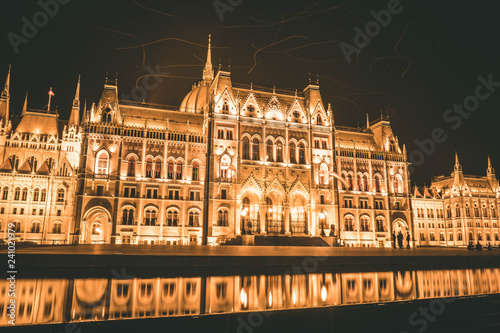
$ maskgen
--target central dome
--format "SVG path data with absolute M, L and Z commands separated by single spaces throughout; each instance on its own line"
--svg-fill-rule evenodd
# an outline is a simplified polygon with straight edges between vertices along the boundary
M 180 106 L 180 112 L 197 113 L 203 113 L 207 106 L 209 102 L 209 85 L 201 83 L 193 88 L 185 97 L 182 102 Z

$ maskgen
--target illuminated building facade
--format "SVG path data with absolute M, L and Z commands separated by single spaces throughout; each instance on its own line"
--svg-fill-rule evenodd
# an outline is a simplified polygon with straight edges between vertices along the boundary
M 487 176 L 478 176 L 464 175 L 457 156 L 454 169 L 450 177 L 440 176 L 433 179 L 431 186 L 420 191 L 416 187 L 413 197 L 413 211 L 416 230 L 415 234 L 420 246 L 467 246 L 470 241 L 475 244 L 479 242 L 484 246 L 490 244 L 497 247 L 500 243 L 499 234 L 500 188 L 489 158 L 488 159 Z
M 8 223 L 13 223 L 16 239 L 41 243 L 63 244 L 69 242 L 71 229 L 75 222 L 76 180 L 82 137 L 79 119 L 79 82 L 69 121 L 61 120 L 56 112 L 28 109 L 28 96 L 27 94 L 21 116 L 10 115 L 10 69 L 0 100 L 0 210 L 0 228 L 3 239 L 7 239 Z
M 210 45 L 202 78 L 185 97 L 178 108 L 119 100 L 117 81 L 106 80 L 100 101 L 85 109 L 80 121 L 80 97 L 78 84 L 69 122 L 64 122 L 55 112 L 28 110 L 26 102 L 21 117 L 9 116 L 9 94 L 10 72 L 0 101 L 1 133 L 0 137 L 1 169 L 0 223 L 5 240 L 7 222 L 19 223 L 18 239 L 43 243 L 200 244 L 205 231 L 208 243 L 221 243 L 242 235 L 332 236 L 334 241 L 347 246 L 391 247 L 400 232 L 406 245 L 414 246 L 414 229 L 406 148 L 400 145 L 387 117 L 382 117 L 359 129 L 335 125 L 332 107 L 324 105 L 318 82 L 312 80 L 302 92 L 232 83 L 230 71 L 220 70 L 215 74 L 211 61 Z

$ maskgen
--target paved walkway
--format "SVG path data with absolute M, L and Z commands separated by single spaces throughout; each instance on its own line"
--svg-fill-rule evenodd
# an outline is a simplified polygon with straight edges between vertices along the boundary
M 470 251 L 460 248 L 428 248 L 406 249 L 378 248 L 310 247 L 280 247 L 276 248 L 265 246 L 169 246 L 147 245 L 70 245 L 68 246 L 36 246 L 16 249 L 16 254 L 71 255 L 122 255 L 131 256 L 135 255 L 146 256 L 214 256 L 231 257 L 235 256 L 246 257 L 308 257 L 313 256 L 328 257 L 332 256 L 339 257 L 393 257 L 451 256 L 498 256 L 500 261 L 500 249 L 477 251 Z M 3 248 L 0 252 L 7 252 Z

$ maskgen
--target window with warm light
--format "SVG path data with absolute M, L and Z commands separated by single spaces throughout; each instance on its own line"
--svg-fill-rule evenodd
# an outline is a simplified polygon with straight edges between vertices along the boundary
M 97 160 L 96 169 L 96 173 L 99 175 L 107 175 L 108 173 L 109 158 L 107 153 L 103 151 L 98 155 Z

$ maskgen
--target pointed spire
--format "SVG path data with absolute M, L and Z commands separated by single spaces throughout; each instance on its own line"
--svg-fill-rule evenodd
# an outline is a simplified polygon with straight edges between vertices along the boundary
M 1 94 L 0 99 L 0 121 L 3 121 L 4 124 L 7 124 L 9 119 L 9 115 L 10 93 L 10 84 L 11 66 L 9 66 L 9 70 L 7 76 L 5 85 L 4 89 Z
M 11 69 L 11 65 L 9 65 L 9 68 L 5 84 L 4 89 L 1 96 L 3 98 L 9 98 L 10 96 L 10 83 Z
M 214 78 L 214 72 L 212 64 L 211 49 L 211 34 L 209 34 L 209 40 L 208 47 L 207 58 L 204 70 L 203 71 L 203 80 L 207 82 L 211 82 Z
M 370 128 L 369 114 L 367 112 L 366 114 L 366 127 L 367 129 Z
M 79 102 L 80 92 L 80 85 L 81 75 L 79 75 L 78 78 L 77 86 L 75 94 L 75 100 L 78 100 Z
M 78 81 L 75 96 L 70 117 L 68 124 L 69 127 L 74 126 L 78 126 L 80 121 L 80 114 L 79 116 L 80 110 L 80 76 L 79 74 Z
M 89 120 L 87 106 L 87 100 L 86 98 L 84 102 L 83 117 L 83 122 L 88 122 Z
M 28 92 L 26 92 L 26 95 L 24 104 L 22 112 L 22 115 L 26 115 L 25 114 L 27 110 L 28 94 Z
M 495 170 L 493 168 L 491 162 L 489 154 L 488 156 L 488 163 L 487 174 L 489 175 L 493 175 L 495 174 Z
M 457 151 L 455 151 L 455 163 L 454 170 L 457 171 L 462 171 L 462 166 L 460 164 L 458 157 Z

